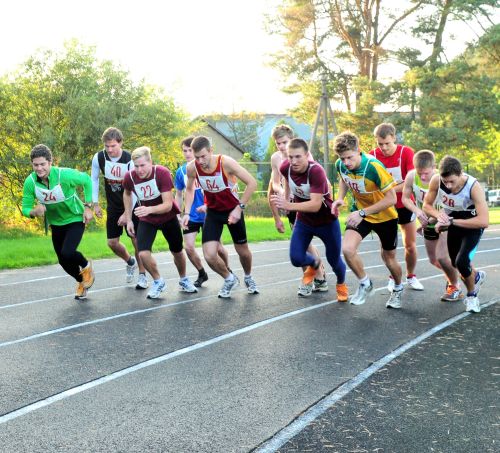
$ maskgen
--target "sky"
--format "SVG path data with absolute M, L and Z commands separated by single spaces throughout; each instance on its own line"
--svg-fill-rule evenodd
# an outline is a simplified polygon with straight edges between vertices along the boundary
M 96 45 L 98 58 L 110 59 L 129 71 L 133 80 L 145 79 L 147 83 L 162 86 L 175 99 L 176 103 L 193 115 L 214 112 L 258 111 L 268 113 L 283 113 L 296 104 L 298 98 L 282 93 L 279 73 L 266 65 L 269 53 L 279 45 L 277 38 L 269 36 L 264 29 L 263 17 L 270 0 L 99 0 L 74 1 L 50 0 L 2 1 L 2 25 L 0 29 L 0 40 L 3 44 L 0 62 L 0 75 L 12 71 L 39 48 L 62 49 L 64 41 L 75 38 L 85 45 Z
M 4 0 L 2 8 L 0 75 L 14 70 L 39 48 L 61 50 L 65 41 L 75 38 L 85 45 L 95 46 L 98 58 L 111 60 L 129 72 L 134 81 L 144 79 L 147 83 L 162 86 L 178 105 L 194 116 L 216 112 L 229 113 L 243 111 L 269 113 L 282 113 L 298 104 L 299 97 L 282 93 L 281 88 L 284 84 L 279 73 L 268 65 L 270 54 L 282 45 L 278 37 L 269 35 L 264 28 L 264 15 L 277 0 L 32 0 Z M 448 44 L 462 50 L 465 37 L 472 36 L 463 25 Z

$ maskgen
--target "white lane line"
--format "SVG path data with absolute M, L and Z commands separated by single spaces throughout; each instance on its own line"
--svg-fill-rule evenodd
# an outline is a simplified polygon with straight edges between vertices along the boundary
M 289 425 L 278 432 L 270 439 L 256 449 L 256 453 L 274 453 L 286 443 L 302 431 L 311 423 L 331 408 L 340 400 L 378 371 L 392 361 L 407 351 L 428 338 L 471 314 L 470 312 L 463 312 L 437 325 L 408 342 L 402 345 L 390 353 L 375 362 L 367 368 L 323 398 L 320 401 L 310 408 Z M 481 305 L 483 309 L 500 301 L 500 297 Z
M 139 310 L 132 311 L 84 322 L 66 326 L 59 328 L 39 333 L 25 337 L 0 343 L 0 348 L 35 340 L 37 339 L 88 326 L 102 323 L 113 320 L 167 308 L 199 301 L 207 300 L 213 298 L 213 295 L 198 297 L 180 301 L 160 305 Z M 278 282 L 269 283 L 261 286 L 261 288 L 290 283 L 298 279 L 291 279 Z M 441 273 L 421 278 L 420 281 L 424 281 L 442 277 Z M 500 264 L 495 264 L 476 268 L 483 269 L 500 266 Z M 384 286 L 374 289 L 374 292 L 385 290 L 388 286 Z M 242 288 L 234 292 L 245 292 L 246 288 Z M 386 266 L 384 265 L 378 265 L 370 268 Z M 323 305 L 320 304 L 315 306 L 321 307 Z
M 0 416 L 0 424 L 2 424 L 50 405 L 85 391 L 143 369 L 172 359 L 246 333 L 273 323 L 336 303 L 336 299 L 316 305 L 296 310 L 265 320 L 255 323 L 245 327 L 213 338 L 166 354 L 137 364 L 56 394 Z M 279 438 L 282 442 L 277 448 L 303 429 L 309 423 L 316 418 L 343 396 L 359 385 L 376 371 L 401 354 L 426 338 L 470 314 L 471 313 L 464 312 L 434 327 L 407 343 L 373 364 L 362 372 L 332 393 L 326 400 L 332 402 L 326 405 L 323 400 L 308 411 L 295 422 L 297 427 L 294 434 L 290 435 L 291 424 L 287 429 L 287 435 Z M 323 411 L 317 413 L 313 418 L 299 424 L 305 415 L 311 413 L 316 414 L 313 410 L 320 405 Z M 481 306 L 486 307 L 496 302 L 495 300 Z M 273 449 L 261 451 L 276 451 Z M 341 396 L 332 396 L 337 394 Z M 278 437 L 276 435 L 272 440 Z

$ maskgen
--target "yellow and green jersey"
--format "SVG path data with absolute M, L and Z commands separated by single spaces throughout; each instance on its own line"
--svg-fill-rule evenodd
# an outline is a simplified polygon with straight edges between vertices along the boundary
M 353 211 L 371 206 L 384 198 L 384 193 L 397 185 L 393 178 L 381 162 L 363 152 L 360 165 L 356 170 L 348 170 L 339 158 L 335 164 L 338 174 L 353 193 L 354 203 L 351 209 Z M 391 206 L 383 211 L 366 216 L 366 221 L 373 223 L 379 223 L 391 220 L 398 217 L 395 207 Z

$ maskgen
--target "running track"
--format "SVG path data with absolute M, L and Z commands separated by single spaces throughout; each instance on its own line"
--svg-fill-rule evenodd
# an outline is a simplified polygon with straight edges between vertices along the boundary
M 367 388 L 390 363 L 410 361 L 420 343 L 431 345 L 437 334 L 452 329 L 467 329 L 467 319 L 498 324 L 500 228 L 493 225 L 484 235 L 474 263 L 489 274 L 480 298 L 485 307 L 479 315 L 463 315 L 463 305 L 438 302 L 444 287 L 443 277 L 426 261 L 423 243 L 419 238 L 418 275 L 425 287 L 425 292 L 405 290 L 403 310 L 386 310 L 386 271 L 381 263 L 376 239 L 362 242 L 363 259 L 377 290 L 363 307 L 336 303 L 333 276 L 328 279 L 332 290 L 304 299 L 295 296 L 301 273 L 288 263 L 288 242 L 270 242 L 250 245 L 254 253 L 254 275 L 262 294 L 249 296 L 241 287 L 229 301 L 216 298 L 222 280 L 213 274 L 198 295 L 179 294 L 170 254 L 158 254 L 162 275 L 167 277 L 168 288 L 162 299 L 153 302 L 145 299 L 146 293 L 124 286 L 124 268 L 118 260 L 95 261 L 96 281 L 86 302 L 73 301 L 74 285 L 58 266 L 0 272 L 0 450 L 6 452 L 99 451 L 243 452 L 248 451 L 348 451 L 334 441 L 342 433 L 332 431 L 332 422 L 317 423 L 354 396 L 363 398 Z M 431 446 L 418 442 L 418 426 L 405 429 L 394 447 L 394 438 L 383 425 L 373 428 L 381 443 L 380 451 L 431 451 Z M 482 422 L 485 451 L 498 430 L 498 420 L 491 422 L 489 413 Z M 390 415 L 398 410 L 399 400 L 387 396 L 383 410 Z M 472 341 L 469 345 L 469 360 L 480 360 L 482 350 Z M 242 281 L 242 271 L 231 247 L 230 264 Z M 446 349 L 428 371 L 446 365 Z M 310 439 L 328 437 L 328 443 L 307 444 Z M 484 390 L 487 399 L 492 386 L 476 387 L 475 392 Z M 498 362 L 498 333 L 492 354 Z M 354 292 L 354 278 L 349 271 L 348 283 Z M 447 423 L 436 415 L 436 423 Z M 346 414 L 343 422 L 354 416 Z

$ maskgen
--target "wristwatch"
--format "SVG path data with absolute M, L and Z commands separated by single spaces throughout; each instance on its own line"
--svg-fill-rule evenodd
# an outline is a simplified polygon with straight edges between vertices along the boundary
M 246 204 L 242 203 L 240 203 L 239 206 L 242 210 L 245 210 L 246 206 Z
M 93 208 L 94 204 L 90 202 L 90 203 L 85 202 L 84 205 L 86 207 L 91 209 Z
M 360 217 L 365 218 L 366 216 L 366 214 L 364 210 L 362 209 L 358 211 L 360 216 Z

